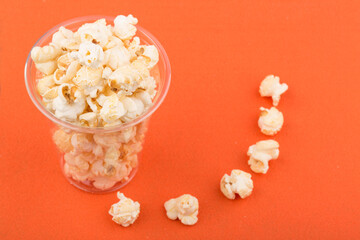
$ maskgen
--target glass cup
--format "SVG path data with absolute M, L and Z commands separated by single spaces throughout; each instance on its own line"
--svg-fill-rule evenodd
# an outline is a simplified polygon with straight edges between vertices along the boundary
M 141 44 L 153 45 L 158 49 L 159 55 L 159 62 L 151 70 L 151 75 L 155 78 L 157 85 L 157 93 L 153 100 L 153 104 L 145 113 L 129 122 L 117 126 L 92 128 L 79 126 L 59 119 L 53 114 L 43 105 L 42 100 L 36 89 L 37 79 L 42 78 L 42 73 L 36 70 L 35 65 L 31 58 L 29 53 L 25 66 L 25 82 L 28 93 L 32 101 L 41 112 L 54 123 L 56 127 L 52 132 L 52 138 L 61 153 L 60 161 L 62 170 L 65 176 L 70 183 L 80 189 L 94 193 L 102 193 L 115 191 L 126 185 L 134 176 L 137 170 L 139 163 L 139 155 L 142 149 L 143 144 L 149 118 L 158 108 L 163 101 L 169 89 L 171 77 L 171 71 L 169 59 L 163 47 L 155 37 L 143 28 L 137 25 L 137 31 L 136 36 L 140 37 Z M 50 43 L 53 34 L 62 26 L 75 32 L 79 27 L 85 23 L 93 22 L 104 17 L 108 24 L 113 24 L 114 17 L 104 16 L 87 16 L 69 20 L 59 24 L 48 31 L 37 41 L 33 47 L 46 45 Z

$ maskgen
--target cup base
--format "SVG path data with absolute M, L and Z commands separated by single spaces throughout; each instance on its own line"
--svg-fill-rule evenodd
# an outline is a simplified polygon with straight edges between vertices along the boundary
M 70 184 L 79 189 L 90 193 L 99 194 L 111 193 L 120 189 L 127 185 L 133 178 L 136 174 L 138 169 L 138 165 L 137 167 L 132 169 L 131 173 L 128 176 L 126 181 L 120 181 L 110 188 L 106 189 L 105 190 L 94 187 L 91 181 L 82 181 L 82 182 L 75 180 L 71 177 L 67 176 L 64 171 L 64 159 L 62 155 L 60 162 L 60 165 L 62 172 L 64 176 Z

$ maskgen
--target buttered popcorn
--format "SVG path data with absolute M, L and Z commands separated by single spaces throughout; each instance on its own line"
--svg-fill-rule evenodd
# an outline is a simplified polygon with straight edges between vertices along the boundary
M 37 88 L 47 109 L 60 119 L 75 124 L 87 127 L 98 127 L 111 126 L 128 122 L 140 116 L 150 108 L 156 93 L 157 84 L 155 79 L 151 76 L 150 71 L 159 61 L 159 53 L 155 46 L 141 45 L 139 37 L 135 37 L 137 20 L 133 15 L 126 16 L 118 15 L 114 21 L 114 26 L 107 24 L 105 19 L 100 19 L 92 23 L 87 23 L 83 25 L 75 32 L 62 27 L 52 36 L 52 41 L 48 46 L 40 47 L 34 47 L 31 52 L 31 57 L 42 76 L 37 82 Z
M 251 179 L 251 174 L 245 172 L 240 170 L 234 169 L 232 171 L 230 176 L 227 174 L 224 175 L 220 182 L 220 188 L 222 192 L 227 198 L 231 199 L 235 199 L 236 194 L 238 194 L 241 198 L 245 198 L 249 196 L 252 192 L 253 188 L 253 182 Z
M 117 196 L 119 200 L 120 201 L 112 205 L 109 211 L 109 214 L 113 217 L 112 220 L 118 224 L 124 227 L 127 227 L 134 223 L 135 221 L 138 217 L 140 213 L 140 205 L 138 202 L 134 202 L 132 199 L 128 198 L 122 193 L 118 192 Z
M 197 218 L 198 213 L 199 205 L 197 198 L 189 194 L 185 194 L 181 196 L 180 197 L 168 200 L 164 205 L 167 215 L 169 219 L 176 220 L 177 218 L 185 225 L 194 225 L 198 220 L 198 216 Z
M 260 116 L 258 121 L 258 125 L 260 129 L 263 134 L 272 136 L 279 132 L 281 129 L 284 122 L 283 114 L 276 108 L 274 107 L 269 108 L 271 109 L 267 109 L 263 107 L 260 108 L 261 111 Z
M 253 171 L 257 173 L 263 173 L 263 174 L 267 173 L 267 172 L 269 168 L 269 163 L 268 163 L 270 160 L 277 159 L 279 155 L 279 144 L 277 141 L 273 140 L 264 140 L 256 143 L 256 144 L 249 147 L 247 155 L 250 156 L 248 163 Z

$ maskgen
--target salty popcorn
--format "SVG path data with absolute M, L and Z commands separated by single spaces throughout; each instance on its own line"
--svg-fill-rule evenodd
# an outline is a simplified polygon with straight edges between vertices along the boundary
M 135 202 L 129 198 L 125 197 L 123 193 L 118 192 L 117 195 L 119 202 L 112 205 L 109 211 L 109 214 L 113 217 L 112 220 L 118 224 L 124 226 L 122 227 L 127 227 L 134 223 L 135 221 L 138 217 L 140 213 L 140 204 L 137 202 Z
M 279 143 L 274 140 L 263 140 L 265 141 L 260 141 L 256 143 L 256 144 L 249 147 L 247 155 L 250 156 L 248 163 L 253 171 L 257 173 L 263 173 L 263 174 L 267 173 L 267 172 L 269 168 L 269 163 L 268 163 L 270 160 L 277 159 L 279 155 Z
M 280 100 L 280 95 L 287 91 L 288 87 L 288 85 L 284 83 L 280 84 L 280 80 L 279 77 L 273 75 L 269 75 L 262 81 L 259 90 L 261 96 L 266 97 L 272 97 L 274 106 L 277 106 Z
M 262 107 L 260 108 L 261 112 L 258 122 L 258 125 L 261 130 L 262 133 L 266 135 L 270 135 L 270 136 L 274 135 L 280 131 L 284 122 L 283 114 L 274 107 L 271 107 L 271 109 L 267 109 Z
M 220 184 L 220 188 L 222 192 L 227 198 L 231 199 L 235 199 L 235 194 L 237 194 L 243 199 L 247 197 L 252 193 L 253 187 L 253 182 L 251 179 L 251 174 L 245 172 L 240 170 L 235 169 L 231 171 L 231 175 L 225 174 L 221 180 Z
M 188 225 L 194 225 L 198 220 L 197 216 L 198 214 L 199 204 L 197 198 L 189 194 L 185 194 L 177 198 L 171 199 L 166 202 L 165 202 L 164 206 L 166 210 L 168 218 L 175 220 L 178 218 L 183 224 Z
M 34 47 L 31 52 L 31 57 L 37 69 L 41 72 L 38 82 L 37 89 L 42 98 L 44 106 L 56 116 L 62 120 L 86 127 L 105 127 L 129 122 L 146 112 L 151 106 L 156 94 L 157 83 L 155 78 L 149 73 L 159 60 L 159 54 L 156 46 L 141 45 L 139 37 L 135 37 L 137 20 L 132 15 L 126 16 L 118 15 L 114 22 L 114 26 L 108 25 L 105 19 L 100 19 L 92 23 L 87 23 L 79 27 L 77 31 L 72 31 L 62 27 L 52 36 L 52 41 L 48 46 L 40 47 Z M 69 168 L 71 172 L 74 168 Z

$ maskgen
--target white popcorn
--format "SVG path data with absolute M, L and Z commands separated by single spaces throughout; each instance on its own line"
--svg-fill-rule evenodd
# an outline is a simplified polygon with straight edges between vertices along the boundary
M 97 43 L 102 47 L 103 47 L 108 43 L 109 39 L 109 38 L 112 34 L 110 30 L 107 28 L 105 19 L 100 19 L 93 23 L 87 23 L 81 26 L 76 33 L 76 35 L 80 37 L 82 43 L 83 42 L 90 42 Z
M 177 198 L 171 199 L 166 202 L 165 202 L 164 206 L 166 210 L 168 218 L 174 220 L 179 219 L 183 224 L 188 225 L 194 225 L 198 220 L 197 216 L 198 214 L 199 204 L 197 198 L 189 194 L 185 194 Z
M 258 126 L 262 130 L 260 131 L 266 135 L 270 135 L 270 136 L 274 135 L 281 130 L 282 126 L 284 122 L 283 114 L 274 107 L 271 107 L 271 109 L 267 109 L 262 107 L 260 108 L 261 112 L 258 122 Z
M 72 80 L 75 76 L 80 68 L 80 64 L 76 61 L 74 61 L 70 63 L 66 70 L 62 70 L 59 68 L 55 71 L 54 76 L 54 80 L 56 84 L 59 84 L 66 83 Z
M 75 51 L 71 53 L 71 57 L 78 60 L 82 65 L 85 65 L 94 69 L 96 69 L 103 65 L 102 64 L 104 60 L 104 53 L 102 48 L 100 45 L 92 43 L 93 42 L 85 42 L 80 44 L 79 51 L 75 52 Z
M 138 22 L 139 21 L 130 14 L 127 17 L 122 15 L 119 15 L 115 18 L 114 23 L 114 34 L 122 40 L 130 39 L 131 38 L 136 34 L 136 30 L 137 30 L 135 26 Z
M 139 86 L 139 82 L 141 81 L 141 77 L 138 71 L 135 69 L 130 65 L 126 65 L 124 66 L 119 68 L 112 73 L 108 81 L 108 86 L 115 91 L 120 91 L 120 95 L 124 94 L 127 95 L 131 95 Z
M 97 114 L 94 112 L 89 112 L 82 114 L 79 116 L 79 120 L 82 125 L 92 127 L 97 127 L 98 123 Z
M 70 30 L 69 30 L 64 27 L 60 27 L 58 31 L 55 33 L 54 34 L 52 38 L 52 43 L 56 46 L 61 49 L 75 50 L 79 48 L 79 44 L 75 38 L 74 37 L 74 33 Z
M 34 47 L 31 52 L 31 57 L 35 64 L 36 63 L 44 63 L 55 59 L 61 54 L 61 50 L 57 48 L 53 45 L 47 45 L 49 46 L 39 47 Z
M 130 64 L 130 58 L 131 56 L 128 50 L 123 46 L 118 46 L 113 48 L 112 48 L 105 51 L 105 64 L 109 66 L 112 70 L 115 70 L 122 66 Z
M 157 63 L 159 60 L 159 55 L 158 51 L 156 47 L 152 45 L 148 46 L 144 46 L 143 45 L 144 51 L 141 57 L 139 57 L 139 59 L 144 58 L 147 60 L 147 66 L 149 69 L 154 67 Z
M 75 121 L 80 114 L 84 111 L 86 104 L 85 105 L 85 100 L 82 94 L 79 90 L 76 89 L 75 85 L 71 84 L 69 84 L 63 83 L 65 84 L 61 84 L 58 88 L 58 95 L 53 101 L 53 107 L 55 111 L 55 116 L 63 120 L 71 121 Z
M 106 123 L 110 123 L 110 124 L 118 120 L 124 115 L 126 114 L 126 111 L 122 102 L 120 102 L 118 97 L 114 94 L 106 98 L 106 100 L 104 101 L 102 109 L 100 111 L 100 116 Z
M 115 47 L 119 47 L 124 46 L 124 44 L 122 40 L 117 37 L 112 35 L 112 36 L 109 37 L 109 39 L 108 43 L 104 46 L 104 50 L 107 50 Z
M 278 76 L 270 75 L 269 75 L 262 81 L 259 90 L 261 96 L 264 97 L 272 97 L 274 107 L 275 106 L 277 106 L 280 100 L 280 95 L 287 91 L 288 87 L 288 85 L 284 83 L 280 85 L 280 80 Z
M 40 95 L 44 95 L 47 91 L 55 86 L 54 77 L 53 75 L 48 75 L 50 76 L 46 76 L 38 80 L 37 87 L 37 89 Z
M 237 192 L 242 199 L 247 197 L 252 193 L 253 187 L 253 182 L 251 179 L 251 174 L 245 172 L 240 170 L 235 169 L 231 171 L 231 175 L 225 174 L 221 180 L 220 184 L 220 188 L 222 192 L 227 198 L 231 199 L 235 199 L 235 195 Z
M 248 163 L 253 171 L 257 173 L 261 173 L 265 174 L 267 172 L 269 168 L 269 164 L 268 162 L 273 159 L 277 159 L 279 155 L 279 143 L 274 140 L 264 140 L 258 142 L 254 145 L 250 146 L 247 155 L 250 156 Z
M 110 67 L 106 67 L 103 69 L 102 78 L 108 80 L 113 72 L 111 68 Z
M 114 21 L 114 27 L 106 24 L 106 19 L 101 19 L 92 23 L 88 23 L 81 25 L 75 33 L 62 26 L 52 37 L 52 41 L 49 45 L 42 47 L 34 47 L 31 52 L 31 57 L 38 71 L 42 72 L 41 79 L 37 79 L 37 89 L 42 99 L 42 103 L 46 109 L 62 120 L 71 122 L 79 126 L 94 127 L 106 127 L 129 122 L 145 113 L 152 106 L 158 82 L 150 73 L 151 68 L 159 61 L 159 53 L 155 46 L 140 45 L 140 37 L 135 37 L 137 20 L 132 15 L 126 16 L 119 15 Z M 99 187 L 107 187 L 114 183 L 100 178 L 95 181 Z M 77 169 L 70 164 L 67 171 L 75 174 Z M 118 175 L 122 172 L 128 171 L 127 166 L 124 165 Z M 81 174 L 81 178 L 87 177 Z
M 109 211 L 109 214 L 113 217 L 112 220 L 118 224 L 124 227 L 127 227 L 134 223 L 135 221 L 138 217 L 140 213 L 140 204 L 137 202 L 135 202 L 129 198 L 125 197 L 122 193 L 118 192 L 117 195 L 119 202 L 112 205 Z
M 84 90 L 84 95 L 92 97 L 90 98 L 95 98 L 98 94 L 99 92 L 103 91 L 104 85 L 104 83 L 102 79 L 102 68 L 99 68 L 95 69 L 85 66 L 83 66 L 77 73 L 73 80 L 74 83 L 78 86 Z

